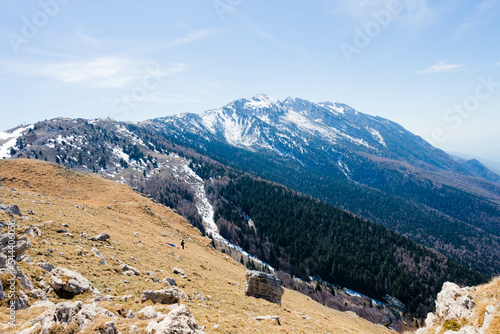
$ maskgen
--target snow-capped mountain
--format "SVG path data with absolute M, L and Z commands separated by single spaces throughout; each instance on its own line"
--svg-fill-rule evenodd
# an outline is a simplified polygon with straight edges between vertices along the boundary
M 216 141 L 249 151 L 274 154 L 284 158 L 292 158 L 306 165 L 315 164 L 332 166 L 347 178 L 362 183 L 371 183 L 354 172 L 357 166 L 351 166 L 352 155 L 359 157 L 379 160 L 382 158 L 395 164 L 408 163 L 434 172 L 443 171 L 458 173 L 467 176 L 484 176 L 484 173 L 477 173 L 477 168 L 468 168 L 468 164 L 458 162 L 445 153 L 408 131 L 398 124 L 383 118 L 363 114 L 344 104 L 327 102 L 315 103 L 298 98 L 291 98 L 281 101 L 263 94 L 259 94 L 249 99 L 238 99 L 221 108 L 206 111 L 200 114 L 184 114 L 152 120 L 151 122 L 156 128 L 180 138 L 191 138 L 193 142 Z

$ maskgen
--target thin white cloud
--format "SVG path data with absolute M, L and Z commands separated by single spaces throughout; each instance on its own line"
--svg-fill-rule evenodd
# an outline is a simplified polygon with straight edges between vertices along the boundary
M 25 77 L 32 76 L 44 77 L 57 81 L 70 84 L 80 84 L 94 88 L 116 88 L 123 87 L 144 77 L 150 72 L 154 72 L 158 76 L 165 76 L 184 71 L 188 66 L 182 63 L 175 64 L 171 64 L 167 67 L 161 67 L 158 63 L 150 61 L 135 61 L 131 58 L 110 56 L 108 57 L 97 57 L 86 60 L 72 61 L 66 61 L 54 63 L 32 63 L 25 61 L 17 61 L 3 62 L 0 66 L 6 70 Z
M 169 44 L 170 47 L 177 46 L 194 42 L 217 34 L 221 32 L 221 30 L 213 29 L 204 29 L 200 30 L 194 31 L 188 34 L 187 36 L 176 39 L 170 43 Z
M 447 72 L 460 69 L 467 65 L 465 63 L 461 64 L 451 64 L 444 61 L 442 61 L 437 64 L 430 66 L 430 67 L 423 70 L 418 71 L 419 74 L 427 74 L 432 73 Z
M 101 57 L 85 61 L 64 62 L 47 66 L 40 69 L 39 74 L 43 75 L 62 82 L 69 83 L 84 83 L 96 88 L 108 88 L 121 87 L 135 78 L 129 71 L 130 65 L 129 59 L 118 57 Z

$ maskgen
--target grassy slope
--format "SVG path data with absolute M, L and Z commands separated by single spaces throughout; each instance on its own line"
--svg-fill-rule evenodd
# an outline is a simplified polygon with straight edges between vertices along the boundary
M 349 312 L 344 313 L 327 308 L 294 291 L 286 290 L 281 307 L 263 300 L 244 296 L 243 289 L 245 268 L 223 254 L 208 246 L 209 241 L 181 217 L 170 210 L 133 191 L 130 187 L 103 179 L 95 175 L 76 173 L 55 165 L 39 161 L 21 159 L 0 161 L 0 202 L 6 204 L 18 204 L 24 213 L 32 209 L 35 213 L 32 222 L 19 222 L 21 226 L 38 225 L 43 233 L 41 237 L 31 238 L 33 245 L 27 252 L 33 259 L 33 263 L 44 261 L 78 271 L 91 281 L 101 291 L 110 287 L 108 294 L 116 296 L 131 295 L 135 296 L 126 302 L 117 301 L 101 305 L 111 310 L 120 308 L 131 309 L 136 312 L 148 304 L 140 301 L 140 293 L 146 289 L 161 289 L 164 283 L 154 284 L 145 271 L 155 272 L 159 278 L 174 277 L 172 269 L 179 266 L 187 273 L 188 279 L 175 277 L 180 287 L 190 296 L 197 292 L 204 296 L 211 296 L 208 301 L 182 300 L 194 315 L 200 325 L 207 327 L 206 332 L 245 333 L 300 332 L 331 333 L 391 333 L 386 329 L 364 320 Z M 141 270 L 141 276 L 125 276 L 117 272 L 120 266 L 113 256 Z M 120 318 L 117 324 L 119 330 L 126 332 L 133 323 L 144 329 L 149 320 L 127 319 Z M 90 236 L 104 232 L 111 234 L 110 245 L 97 242 L 92 242 L 79 236 L 82 231 Z M 40 308 L 19 311 L 17 317 L 19 325 L 45 311 Z M 36 278 L 44 273 L 36 266 L 20 263 L 21 267 L 37 286 Z M 267 322 L 256 323 L 252 318 L 260 315 L 279 315 L 282 326 Z M 107 265 L 100 265 L 97 257 L 89 250 L 96 246 L 107 259 Z M 75 234 L 73 238 L 55 232 L 63 223 L 69 224 L 69 232 Z M 186 250 L 174 249 L 164 243 L 169 242 L 180 244 L 181 239 L 186 239 Z M 0 309 L 0 324 L 8 322 L 4 305 Z M 1 333 L 16 333 L 15 329 L 0 326 Z M 9 220 L 4 212 L 0 210 L 0 220 Z M 74 299 L 88 299 L 92 296 L 78 296 Z M 57 302 L 57 298 L 53 295 L 48 299 Z M 139 232 L 139 237 L 134 236 L 134 232 Z M 137 261 L 131 260 L 132 255 Z

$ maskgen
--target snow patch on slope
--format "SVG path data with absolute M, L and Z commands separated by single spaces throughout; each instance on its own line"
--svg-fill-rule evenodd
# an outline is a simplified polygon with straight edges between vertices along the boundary
M 12 132 L 0 132 L 0 159 L 10 158 L 10 149 L 14 147 L 18 138 L 22 136 L 25 132 L 34 127 L 34 125 L 30 125 L 25 127 L 21 127 Z
M 368 127 L 365 128 L 368 130 L 375 140 L 376 140 L 385 147 L 387 147 L 383 137 L 382 136 L 379 131 L 376 130 L 372 128 Z
M 195 199 L 198 212 L 202 217 L 206 232 L 214 239 L 241 253 L 254 261 L 259 263 L 267 267 L 274 272 L 274 268 L 265 263 L 246 252 L 240 247 L 231 243 L 219 234 L 218 228 L 214 220 L 214 209 L 206 196 L 203 179 L 196 174 L 189 166 L 187 160 L 185 160 L 181 168 L 184 175 L 190 178 L 185 180 L 192 188 L 194 190 L 196 199 Z

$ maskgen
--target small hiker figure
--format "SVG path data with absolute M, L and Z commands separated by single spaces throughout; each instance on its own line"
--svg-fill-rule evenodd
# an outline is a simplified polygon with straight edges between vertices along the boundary
M 181 246 L 183 250 L 184 248 L 184 244 L 185 246 L 184 241 L 183 239 L 181 242 Z

